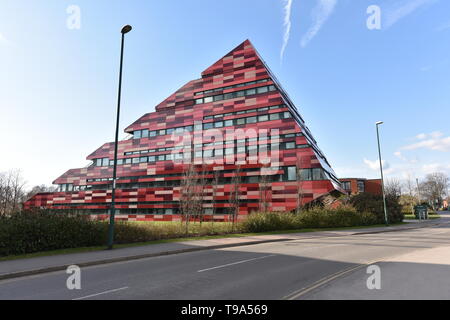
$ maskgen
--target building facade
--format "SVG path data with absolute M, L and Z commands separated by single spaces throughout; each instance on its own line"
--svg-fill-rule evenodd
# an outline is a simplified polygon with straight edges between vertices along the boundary
M 340 179 L 343 189 L 350 195 L 355 195 L 361 193 L 370 193 L 376 195 L 382 195 L 382 184 L 381 179 L 376 179 L 354 178 L 344 178 Z
M 182 219 L 181 202 L 186 200 L 187 180 L 193 178 L 188 172 L 194 172 L 196 184 L 200 182 L 204 219 L 227 220 L 231 209 L 237 206 L 240 218 L 264 206 L 264 210 L 285 211 L 295 210 L 300 203 L 304 204 L 319 200 L 323 197 L 343 193 L 340 182 L 293 103 L 250 42 L 246 40 L 203 72 L 200 78 L 189 82 L 155 107 L 155 111 L 144 115 L 125 129 L 130 136 L 118 144 L 118 172 L 116 196 L 117 219 L 136 220 L 158 220 L 169 221 Z M 110 209 L 114 152 L 114 143 L 108 142 L 86 157 L 92 162 L 88 167 L 69 170 L 53 182 L 58 186 L 57 192 L 36 194 L 24 204 L 26 208 L 73 209 L 106 218 Z M 238 203 L 230 201 L 237 196 Z

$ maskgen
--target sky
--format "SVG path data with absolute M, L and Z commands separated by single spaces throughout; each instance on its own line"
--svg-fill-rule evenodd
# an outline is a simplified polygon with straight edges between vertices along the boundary
M 436 171 L 450 172 L 450 0 L 195 0 L 146 1 L 92 0 L 20 0 L 1 0 L 0 8 L 0 172 L 17 168 L 21 170 L 29 188 L 35 185 L 49 184 L 68 169 L 84 167 L 88 164 L 86 157 L 104 143 L 114 139 L 121 27 L 128 23 L 134 28 L 126 37 L 120 130 L 124 138 L 123 129 L 144 114 L 153 111 L 155 106 L 187 82 L 199 78 L 202 71 L 246 39 L 250 39 L 290 96 L 339 177 L 378 178 L 379 174 L 375 121 L 385 121 L 380 130 L 384 164 L 388 178 L 419 178 Z

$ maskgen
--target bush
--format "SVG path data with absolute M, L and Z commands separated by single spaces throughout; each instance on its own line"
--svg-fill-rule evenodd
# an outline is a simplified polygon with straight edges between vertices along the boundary
M 106 242 L 107 230 L 107 225 L 101 222 L 89 220 L 87 216 L 51 213 L 47 211 L 36 211 L 16 213 L 9 217 L 0 217 L 0 256 L 30 253 L 34 252 L 78 247 L 82 247 L 102 245 Z
M 377 218 L 377 224 L 383 224 L 385 221 L 383 198 L 382 196 L 366 193 L 362 193 L 352 197 L 350 200 L 350 204 L 354 206 L 357 211 L 361 213 L 366 212 L 375 214 Z M 397 223 L 402 222 L 404 218 L 404 214 L 402 211 L 402 207 L 399 203 L 398 198 L 390 196 L 386 197 L 386 204 L 388 213 L 388 217 L 389 223 Z
M 373 225 L 377 223 L 377 216 L 371 213 L 360 213 L 350 206 L 342 206 L 335 209 L 319 207 L 304 211 L 299 214 L 279 212 L 263 213 L 255 213 L 250 215 L 246 220 L 242 222 L 242 228 L 247 232 L 262 232 L 299 229 L 308 228 L 324 228 L 347 227 Z

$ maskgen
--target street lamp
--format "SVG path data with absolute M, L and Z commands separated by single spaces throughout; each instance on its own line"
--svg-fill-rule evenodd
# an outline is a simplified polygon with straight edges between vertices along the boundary
M 121 33 L 122 34 L 121 43 L 120 69 L 119 74 L 118 100 L 117 107 L 117 114 L 116 125 L 115 138 L 114 157 L 113 174 L 112 195 L 110 211 L 110 218 L 108 234 L 108 249 L 113 249 L 114 235 L 115 209 L 115 192 L 116 188 L 117 168 L 118 141 L 119 128 L 120 110 L 121 98 L 122 76 L 123 59 L 124 49 L 124 42 L 125 34 L 131 31 L 132 29 L 131 25 L 127 25 L 122 28 Z
M 379 157 L 381 176 L 382 188 L 383 200 L 384 210 L 385 218 L 385 222 L 387 226 L 389 224 L 388 219 L 385 191 L 384 182 L 383 167 L 381 153 L 380 141 L 379 130 L 379 126 L 383 124 L 385 122 L 380 121 L 376 123 L 377 136 L 378 146 Z

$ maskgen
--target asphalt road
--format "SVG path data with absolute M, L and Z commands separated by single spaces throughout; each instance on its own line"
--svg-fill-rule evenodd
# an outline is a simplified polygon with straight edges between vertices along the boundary
M 436 227 L 397 232 L 337 237 L 317 238 L 188 253 L 82 268 L 81 273 L 81 290 L 69 290 L 65 284 L 69 275 L 64 272 L 56 272 L 8 280 L 0 281 L 0 299 L 165 299 L 204 299 L 208 300 L 267 299 L 450 299 L 450 223 L 446 223 Z M 366 283 L 368 278 L 367 266 L 375 264 L 380 267 L 381 289 L 368 290 Z

